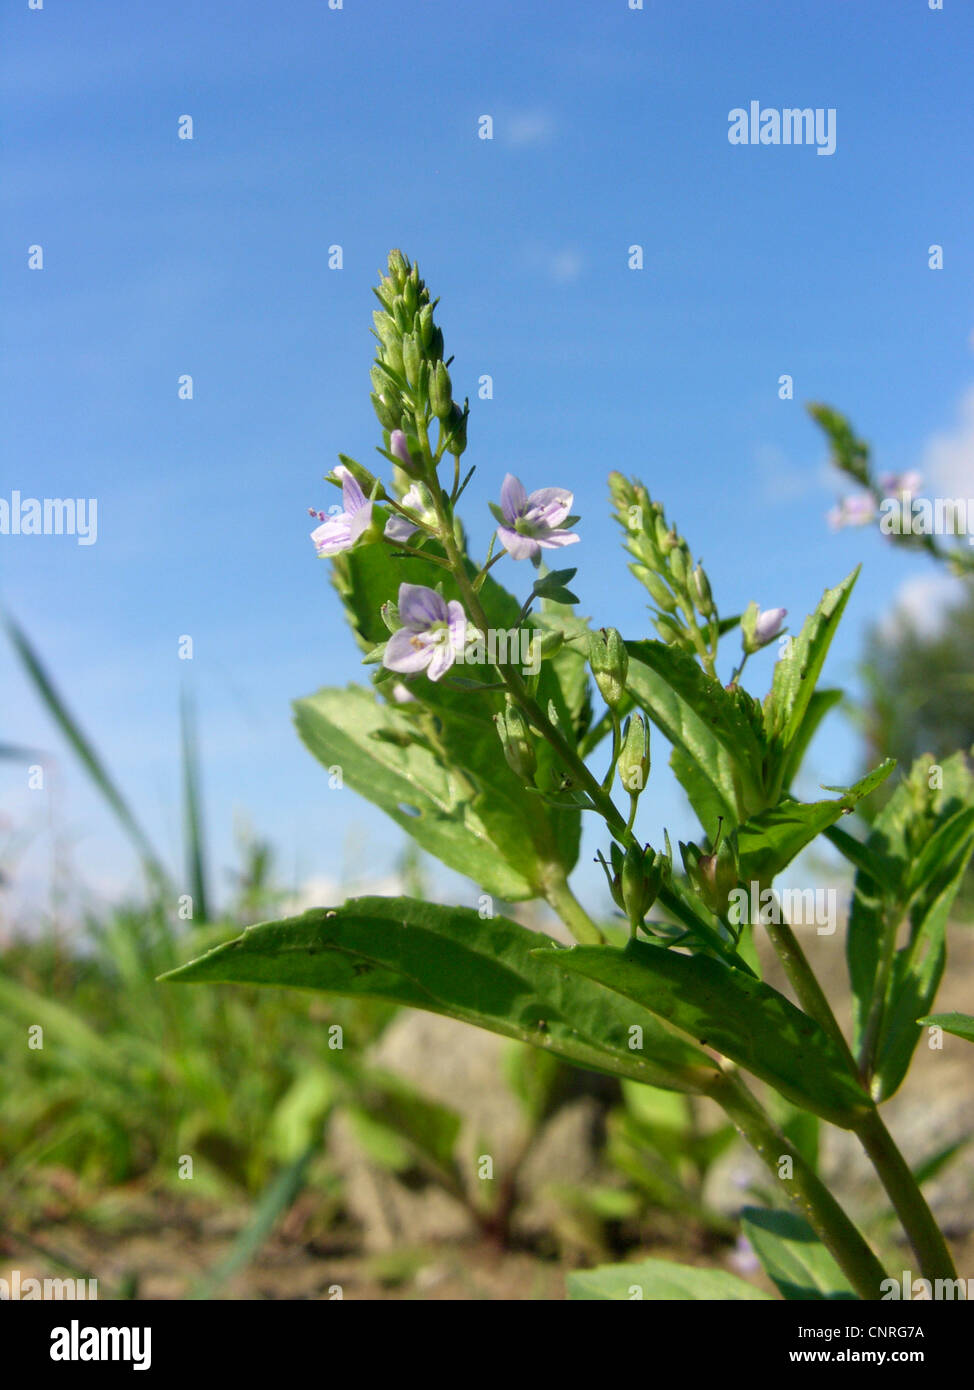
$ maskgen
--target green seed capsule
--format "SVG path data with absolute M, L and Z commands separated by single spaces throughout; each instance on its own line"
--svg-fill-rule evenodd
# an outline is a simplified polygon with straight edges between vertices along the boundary
M 452 384 L 448 370 L 442 361 L 437 361 L 431 375 L 430 382 L 430 405 L 435 416 L 441 420 L 447 420 L 453 408 L 452 393 Z

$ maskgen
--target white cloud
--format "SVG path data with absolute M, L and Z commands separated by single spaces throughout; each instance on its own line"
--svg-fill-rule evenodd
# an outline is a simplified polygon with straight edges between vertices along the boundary
M 581 273 L 582 265 L 582 258 L 576 250 L 566 248 L 551 255 L 548 262 L 548 270 L 553 279 L 559 283 L 568 283 L 576 281 Z
M 814 466 L 800 466 L 791 461 L 780 447 L 774 444 L 765 444 L 758 447 L 755 456 L 755 469 L 762 500 L 771 504 L 791 503 L 811 497 L 834 484 L 836 475 L 825 460 Z
M 556 124 L 553 116 L 548 112 L 539 109 L 517 112 L 501 127 L 507 144 L 518 147 L 530 147 L 549 143 L 555 134 Z
M 921 470 L 927 483 L 927 490 L 945 496 L 960 498 L 974 497 L 974 386 L 970 386 L 959 403 L 957 424 L 953 429 L 933 436 L 928 442 L 922 457 Z
M 880 624 L 881 635 L 886 639 L 892 639 L 904 624 L 908 624 L 919 633 L 932 636 L 942 628 L 946 613 L 962 596 L 964 582 L 946 573 L 937 572 L 910 577 L 902 583 Z

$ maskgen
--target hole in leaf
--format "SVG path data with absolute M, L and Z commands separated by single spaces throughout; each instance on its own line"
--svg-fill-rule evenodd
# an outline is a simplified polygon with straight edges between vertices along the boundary
M 422 812 L 419 808 L 404 802 L 400 802 L 397 808 L 401 814 L 414 818 L 418 818 L 422 816 Z

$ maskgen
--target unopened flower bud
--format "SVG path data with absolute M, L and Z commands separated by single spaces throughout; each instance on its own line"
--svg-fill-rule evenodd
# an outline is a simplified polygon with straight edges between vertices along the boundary
M 467 424 L 468 410 L 466 406 L 462 409 L 453 403 L 448 419 L 444 422 L 448 437 L 447 450 L 457 458 L 465 451 L 467 443 Z
M 780 633 L 787 610 L 783 608 L 760 610 L 756 602 L 752 601 L 742 616 L 741 624 L 743 648 L 746 653 L 751 654 L 766 646 Z
M 449 373 L 443 361 L 437 361 L 431 375 L 429 391 L 430 406 L 435 416 L 441 420 L 447 420 L 453 408 L 452 393 L 452 385 Z
M 398 342 L 400 335 L 394 321 L 388 313 L 382 310 L 373 311 L 373 320 L 377 337 L 385 350 L 392 343 Z
M 395 407 L 383 396 L 373 392 L 370 398 L 376 415 L 383 428 L 389 430 L 395 430 L 399 428 L 402 418 L 401 406 L 397 403 Z
M 633 571 L 647 589 L 661 610 L 668 613 L 674 612 L 676 608 L 676 602 L 668 587 L 659 575 L 645 566 L 636 566 Z
M 629 657 L 623 640 L 617 629 L 609 628 L 593 635 L 590 647 L 589 661 L 597 685 L 603 698 L 610 709 L 618 709 L 624 697 L 629 665 Z
M 624 857 L 621 876 L 621 892 L 623 909 L 634 931 L 641 923 L 657 898 L 669 865 L 665 855 L 654 851 L 647 845 L 643 851 L 635 845 L 630 845 Z
M 419 341 L 414 333 L 407 333 L 402 340 L 402 356 L 403 368 L 407 379 L 411 385 L 415 386 L 418 382 L 422 357 Z
M 505 758 L 512 771 L 526 784 L 532 783 L 537 766 L 537 758 L 534 746 L 522 714 L 512 702 L 508 701 L 503 712 L 493 716 L 502 745 Z
M 433 313 L 433 305 L 428 303 L 420 311 L 414 323 L 414 329 L 424 350 L 428 350 L 431 344 L 434 330 Z
M 389 274 L 398 292 L 401 290 L 410 271 L 410 267 L 407 259 L 397 247 L 389 252 L 388 265 Z
M 650 767 L 650 759 L 648 733 L 641 715 L 636 713 L 627 722 L 623 737 L 622 746 L 617 763 L 617 770 L 624 787 L 632 796 L 638 796 L 644 789 L 648 778 Z
M 711 588 L 708 578 L 702 567 L 698 564 L 695 568 L 692 575 L 692 594 L 694 603 L 699 613 L 706 619 L 711 618 L 715 612 Z
M 683 644 L 686 634 L 684 629 L 673 617 L 663 614 L 654 620 L 654 625 L 662 640 L 671 645 Z
M 689 553 L 684 543 L 678 543 L 671 551 L 669 557 L 669 569 L 678 588 L 685 590 L 687 586 L 690 570 L 690 560 Z
M 703 854 L 696 845 L 681 845 L 684 863 L 690 881 L 707 906 L 720 917 L 726 914 L 730 896 L 738 884 L 739 873 L 734 835 L 723 837 L 719 831 L 714 850 L 708 854 Z

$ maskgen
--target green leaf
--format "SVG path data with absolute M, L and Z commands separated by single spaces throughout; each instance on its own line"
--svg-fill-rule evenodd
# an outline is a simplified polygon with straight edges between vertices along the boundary
M 287 985 L 351 996 L 378 998 L 447 1015 L 545 1049 L 578 1066 L 676 1089 L 701 1090 L 713 1079 L 713 1064 L 707 1055 L 664 1027 L 650 1011 L 624 1003 L 599 986 L 548 965 L 547 958 L 556 954 L 556 942 L 502 917 L 483 919 L 472 909 L 446 907 L 405 898 L 364 897 L 336 909 L 316 909 L 298 917 L 251 927 L 244 934 L 163 977 L 178 982 L 208 981 Z M 634 1029 L 641 1029 L 641 1049 L 632 1046 Z
M 789 643 L 786 653 L 775 665 L 772 688 L 765 705 L 765 726 L 772 745 L 772 761 L 777 773 L 770 789 L 777 794 L 786 785 L 785 776 L 792 768 L 788 755 L 793 744 L 806 748 L 811 734 L 803 729 L 806 716 L 818 724 L 824 712 L 821 702 L 813 708 L 811 702 L 830 645 L 859 572 L 858 566 L 842 583 L 826 592 L 814 613 L 807 618 L 798 637 Z
M 773 988 L 708 956 L 690 955 L 631 941 L 623 951 L 602 947 L 578 947 L 559 951 L 556 955 L 537 953 L 553 967 L 585 976 L 640 1004 L 705 1047 L 710 1047 L 772 1085 L 787 1098 L 842 1127 L 851 1128 L 869 1106 L 869 1100 L 850 1071 L 836 1043 L 816 1023 Z
M 534 582 L 532 591 L 535 596 L 553 598 L 558 602 L 564 602 L 556 596 L 562 591 L 573 578 L 578 571 L 574 568 L 551 571 Z
M 953 1011 L 927 1016 L 918 1020 L 918 1024 L 922 1026 L 938 1026 L 948 1033 L 974 1043 L 974 1016 Z
M 527 831 L 519 797 L 501 799 L 493 786 L 484 794 L 422 742 L 412 717 L 392 707 L 379 704 L 372 692 L 358 687 L 327 689 L 294 704 L 295 721 L 303 742 L 326 768 L 340 768 L 343 782 L 380 808 L 427 851 L 458 872 L 467 875 L 488 892 L 509 901 L 538 896 L 541 882 L 539 860 Z M 507 770 L 499 745 L 495 763 Z
M 871 792 L 889 776 L 896 765 L 892 760 L 887 760 L 850 788 L 829 787 L 824 789 L 841 793 L 838 799 L 808 803 L 786 800 L 750 819 L 738 828 L 738 843 L 741 880 L 745 882 L 757 880 L 767 884 L 790 863 L 802 849 L 842 816 L 852 810 L 858 801 Z
M 796 1213 L 788 1211 L 745 1208 L 741 1214 L 742 1229 L 766 1272 L 786 1300 L 856 1300 L 856 1294 L 832 1256 L 805 1220 Z
M 568 1296 L 571 1300 L 737 1301 L 770 1301 L 772 1296 L 726 1271 L 695 1267 L 658 1259 L 646 1259 L 635 1263 L 599 1267 L 569 1274 L 566 1280 Z
M 687 788 L 698 814 L 722 814 L 729 830 L 766 803 L 755 765 L 761 762 L 756 738 L 719 682 L 711 682 L 689 656 L 657 642 L 627 642 L 630 661 L 627 685 L 628 693 L 673 746 L 675 756 L 673 765 L 678 777 L 691 765 L 695 771 Z M 715 833 L 716 823 L 703 825 L 708 834 Z M 702 784 L 709 781 L 709 792 Z
M 809 746 L 821 723 L 825 716 L 843 700 L 843 692 L 838 689 L 823 689 L 814 691 L 809 702 L 807 711 L 796 736 L 789 746 L 781 773 L 780 785 L 783 791 L 788 791 L 796 779 Z

